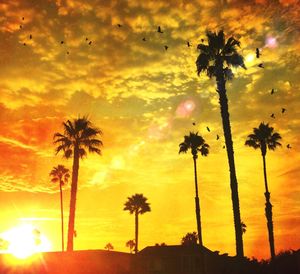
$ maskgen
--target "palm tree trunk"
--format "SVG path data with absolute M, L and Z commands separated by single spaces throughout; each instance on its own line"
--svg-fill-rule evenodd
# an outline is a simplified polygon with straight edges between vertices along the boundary
M 195 187 L 195 201 L 196 215 L 197 227 L 199 243 L 201 249 L 200 253 L 201 259 L 201 273 L 205 274 L 205 265 L 203 249 L 202 232 L 201 224 L 200 205 L 199 197 L 198 192 L 197 170 L 197 163 L 196 161 L 197 157 L 195 156 L 193 156 L 194 165 L 194 169 Z
M 238 182 L 237 182 L 235 166 L 233 144 L 231 130 L 229 114 L 228 107 L 228 100 L 226 94 L 225 81 L 223 73 L 223 67 L 222 71 L 218 73 L 217 80 L 217 91 L 219 94 L 219 101 L 221 109 L 221 114 L 226 147 L 230 174 L 230 178 L 231 196 L 233 208 L 234 220 L 235 231 L 236 245 L 236 252 L 237 256 L 241 258 L 244 257 L 243 244 L 240 213 L 239 199 L 238 190 Z
M 195 187 L 195 202 L 196 216 L 197 228 L 198 234 L 199 244 L 202 248 L 203 245 L 202 236 L 201 222 L 200 209 L 200 205 L 198 191 L 197 173 L 196 157 L 193 157 L 194 165 L 194 169 Z
M 138 250 L 138 212 L 135 212 L 135 254 L 137 254 Z
M 270 201 L 270 193 L 268 189 L 267 177 L 266 168 L 266 162 L 265 155 L 261 155 L 263 156 L 263 164 L 264 176 L 265 188 L 265 192 L 264 194 L 266 199 L 265 208 L 265 215 L 267 220 L 267 224 L 269 241 L 271 257 L 272 261 L 275 257 L 275 250 L 274 237 L 274 233 L 272 217 L 272 205 Z
M 73 164 L 72 173 L 71 195 L 70 202 L 70 211 L 69 215 L 68 232 L 68 236 L 67 251 L 73 251 L 73 243 L 74 233 L 75 219 L 76 199 L 77 191 L 78 179 L 79 161 L 79 157 L 78 148 L 75 147 L 74 150 Z
M 62 188 L 62 182 L 60 182 L 60 197 L 61 213 L 61 224 L 62 240 L 62 251 L 64 251 L 64 224 L 63 209 L 63 203 Z

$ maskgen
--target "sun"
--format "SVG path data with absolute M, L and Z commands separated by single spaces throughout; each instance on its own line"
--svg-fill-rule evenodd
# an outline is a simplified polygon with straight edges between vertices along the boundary
M 20 259 L 25 259 L 38 252 L 51 251 L 51 244 L 49 240 L 45 236 L 41 234 L 39 230 L 33 226 L 29 224 L 24 224 L 13 228 L 5 232 L 1 235 L 4 240 L 8 242 L 8 246 L 7 253 L 11 253 L 16 257 Z

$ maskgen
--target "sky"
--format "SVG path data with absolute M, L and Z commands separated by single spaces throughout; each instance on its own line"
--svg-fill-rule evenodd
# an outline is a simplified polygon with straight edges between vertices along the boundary
M 75 228 L 78 234 L 74 241 L 75 249 L 101 249 L 110 241 L 118 251 L 128 251 L 124 244 L 134 237 L 134 217 L 122 209 L 127 197 L 140 192 L 147 197 L 152 211 L 140 217 L 140 249 L 156 243 L 179 244 L 185 234 L 196 230 L 194 198 L 193 163 L 191 153 L 178 155 L 179 145 L 190 131 L 199 132 L 210 146 L 210 155 L 198 159 L 198 174 L 201 209 L 203 242 L 207 248 L 235 255 L 235 242 L 228 166 L 215 80 L 196 73 L 197 44 L 204 38 L 207 30 L 216 31 L 223 29 L 227 38 L 232 35 L 241 41 L 240 53 L 244 56 L 247 69 L 234 69 L 235 77 L 227 86 L 240 201 L 241 218 L 248 228 L 243 237 L 245 253 L 248 257 L 269 258 L 268 236 L 264 211 L 264 189 L 261 153 L 244 145 L 247 135 L 262 122 L 269 123 L 282 137 L 282 147 L 267 153 L 267 171 L 272 203 L 276 251 L 300 248 L 300 166 L 299 140 L 300 128 L 300 85 L 299 0 L 198 1 L 163 1 L 109 1 L 49 0 L 39 1 L 19 0 L 11 1 L 5 0 L 0 2 L 0 95 L 0 233 L 22 224 L 32 224 L 52 242 L 52 250 L 60 250 L 60 219 L 59 186 L 50 182 L 49 173 L 54 166 L 62 164 L 71 169 L 73 162 L 54 154 L 53 133 L 62 131 L 62 122 L 85 115 L 103 131 L 103 143 L 102 156 L 91 154 L 80 162 L 78 195 Z M 68 216 L 70 189 L 68 184 L 64 189 L 65 224 Z M 255 55 L 256 47 L 262 52 L 259 60 Z M 163 33 L 156 32 L 159 25 Z M 262 62 L 265 68 L 257 67 Z M 276 119 L 270 117 L 273 112 Z

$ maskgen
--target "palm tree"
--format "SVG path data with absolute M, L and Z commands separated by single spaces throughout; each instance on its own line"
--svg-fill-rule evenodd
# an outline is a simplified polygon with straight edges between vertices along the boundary
M 63 123 L 64 133 L 54 133 L 54 144 L 57 145 L 56 150 L 56 154 L 62 152 L 64 157 L 68 159 L 73 157 L 72 178 L 71 189 L 70 208 L 68 230 L 68 236 L 67 251 L 73 251 L 73 243 L 74 231 L 75 219 L 76 201 L 78 181 L 79 160 L 87 156 L 87 152 L 101 154 L 102 141 L 96 138 L 103 133 L 101 130 L 93 126 L 93 124 L 89 121 L 87 117 L 77 118 L 72 121 L 68 120 Z
M 126 242 L 126 248 L 127 246 L 130 250 L 130 253 L 132 253 L 133 248 L 134 250 L 135 245 L 135 241 L 134 240 L 130 240 Z
M 197 170 L 197 166 L 196 163 L 198 156 L 198 152 L 200 152 L 202 156 L 207 156 L 209 152 L 209 145 L 205 143 L 205 141 L 202 136 L 198 136 L 198 132 L 196 133 L 190 132 L 190 134 L 186 136 L 184 136 L 184 142 L 179 145 L 180 149 L 179 148 L 179 153 L 185 153 L 190 149 L 193 157 L 194 167 L 195 192 L 195 200 L 196 216 L 198 235 L 199 242 L 200 246 L 203 246 L 202 235 L 201 223 L 200 206 L 199 198 L 198 193 Z
M 111 243 L 107 243 L 104 248 L 109 251 L 110 251 L 114 249 L 113 245 Z
M 237 53 L 237 46 L 240 46 L 240 42 L 231 36 L 226 42 L 223 31 L 219 31 L 218 33 L 207 31 L 208 45 L 202 43 L 197 46 L 200 52 L 196 62 L 198 76 L 201 72 L 205 72 L 209 78 L 215 77 L 217 85 L 217 92 L 219 95 L 219 100 L 224 134 L 230 173 L 230 178 L 231 196 L 233 209 L 236 244 L 236 252 L 238 257 L 243 257 L 244 255 L 240 213 L 238 190 L 238 184 L 236 175 L 233 146 L 231 130 L 228 107 L 228 101 L 226 91 L 226 81 L 233 78 L 231 67 L 242 67 L 246 69 L 242 56 Z
M 150 205 L 147 201 L 147 198 L 142 195 L 144 194 L 135 194 L 128 198 L 124 205 L 124 209 L 122 210 L 128 210 L 130 214 L 135 214 L 135 253 L 139 252 L 138 251 L 138 216 L 139 214 L 143 214 L 151 211 Z
M 196 232 L 191 232 L 193 233 L 188 233 L 183 237 L 181 241 L 181 245 L 190 246 L 197 245 L 198 236 Z
M 265 206 L 265 215 L 266 215 L 269 240 L 270 247 L 271 259 L 275 259 L 275 252 L 274 237 L 272 215 L 272 205 L 270 201 L 270 194 L 267 181 L 266 164 L 266 158 L 267 148 L 270 150 L 274 150 L 282 144 L 278 142 L 281 138 L 280 133 L 274 132 L 274 128 L 269 126 L 268 124 L 261 123 L 258 128 L 254 128 L 252 134 L 248 135 L 245 145 L 252 147 L 256 149 L 260 148 L 263 160 L 263 166 L 265 189 L 265 193 L 264 193 L 266 201 Z
M 70 176 L 69 169 L 62 165 L 58 165 L 58 166 L 53 168 L 51 171 L 49 175 L 52 177 L 51 180 L 54 184 L 55 183 L 59 182 L 60 194 L 61 215 L 61 221 L 62 239 L 62 251 L 64 251 L 64 235 L 63 208 L 63 203 L 62 186 L 63 186 L 67 183 Z

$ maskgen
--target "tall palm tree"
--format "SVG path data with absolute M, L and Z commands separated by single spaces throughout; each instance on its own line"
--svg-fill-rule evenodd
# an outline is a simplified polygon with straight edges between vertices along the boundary
M 266 201 L 265 206 L 265 213 L 267 221 L 268 234 L 270 247 L 271 259 L 275 259 L 274 231 L 273 233 L 272 206 L 270 200 L 270 194 L 267 181 L 266 164 L 266 157 L 267 149 L 271 150 L 275 150 L 275 149 L 282 144 L 278 142 L 281 138 L 280 133 L 274 132 L 274 128 L 269 126 L 268 124 L 261 123 L 258 128 L 254 128 L 252 134 L 248 135 L 245 145 L 256 149 L 260 148 L 263 160 L 264 183 L 265 185 L 265 193 L 264 193 Z
M 70 176 L 69 169 L 62 165 L 58 165 L 57 167 L 53 167 L 49 175 L 52 177 L 51 180 L 54 184 L 55 183 L 59 182 L 60 193 L 60 197 L 61 215 L 61 222 L 62 240 L 62 251 L 64 251 L 64 223 L 63 218 L 64 220 L 63 213 L 63 202 L 62 187 L 67 183 Z
M 87 156 L 87 152 L 101 154 L 102 141 L 96 138 L 103 133 L 101 130 L 93 126 L 93 124 L 89 121 L 87 117 L 80 117 L 72 121 L 68 120 L 65 122 L 63 122 L 63 133 L 54 133 L 54 144 L 57 145 L 56 150 L 56 154 L 62 152 L 64 157 L 68 159 L 73 157 L 72 178 L 71 190 L 70 207 L 68 230 L 68 236 L 67 251 L 73 251 L 73 243 L 74 231 L 75 219 L 76 201 L 78 181 L 79 160 Z
M 233 146 L 230 122 L 229 115 L 227 94 L 226 93 L 226 81 L 233 79 L 233 73 L 230 67 L 241 67 L 246 68 L 244 64 L 243 58 L 237 51 L 237 47 L 240 46 L 240 42 L 231 36 L 226 42 L 225 37 L 222 30 L 217 33 L 208 31 L 207 32 L 208 45 L 202 43 L 197 46 L 200 52 L 196 62 L 198 76 L 201 72 L 205 72 L 209 78 L 215 77 L 217 86 L 217 92 L 219 95 L 219 100 L 224 134 L 230 173 L 230 178 L 231 196 L 233 208 L 234 221 L 236 244 L 236 252 L 238 257 L 243 257 L 244 255 L 240 213 L 238 189 L 238 184 L 236 175 Z
M 209 145 L 205 143 L 205 141 L 203 137 L 198 135 L 198 131 L 197 133 L 190 132 L 190 134 L 186 136 L 184 136 L 184 142 L 179 145 L 180 149 L 179 148 L 179 153 L 185 153 L 190 149 L 193 157 L 194 167 L 195 192 L 195 199 L 196 217 L 198 236 L 200 246 L 203 246 L 202 235 L 201 223 L 200 206 L 198 191 L 197 170 L 197 164 L 198 152 L 200 152 L 202 156 L 207 156 L 209 152 Z
M 138 222 L 138 216 L 139 214 L 143 214 L 151 211 L 150 205 L 147 201 L 147 198 L 142 195 L 144 194 L 135 194 L 128 198 L 124 205 L 124 209 L 122 210 L 128 210 L 130 214 L 134 214 L 135 216 L 135 253 L 139 252 L 138 251 L 138 227 L 139 229 Z

